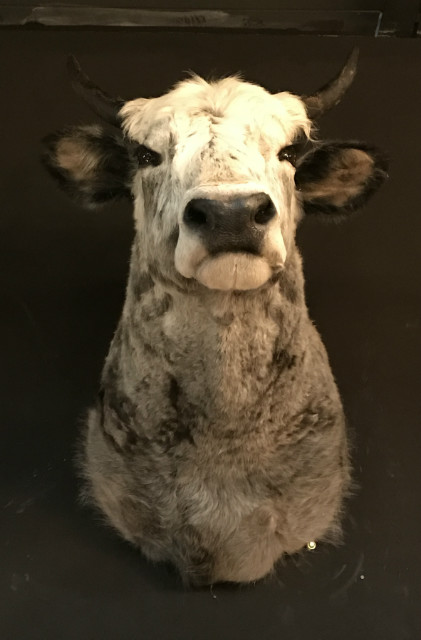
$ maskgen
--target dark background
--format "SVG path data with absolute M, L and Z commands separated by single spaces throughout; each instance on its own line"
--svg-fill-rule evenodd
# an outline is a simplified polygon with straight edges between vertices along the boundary
M 0 545 L 0 636 L 2 640 L 144 639 L 149 640 L 354 640 L 418 640 L 421 636 L 421 555 L 420 334 L 421 42 L 416 39 L 326 38 L 266 33 L 120 30 L 11 29 L 0 31 L 1 142 L 0 165 L 0 418 L 1 422 Z M 321 546 L 299 559 L 286 561 L 274 577 L 249 587 L 216 586 L 213 590 L 185 591 L 169 568 L 154 567 L 102 525 L 98 517 L 78 503 L 78 484 L 72 461 L 80 417 L 95 395 L 102 365 L 123 301 L 132 230 L 129 205 L 116 204 L 100 212 L 84 212 L 59 192 L 39 164 L 40 138 L 56 128 L 95 120 L 70 89 L 64 70 L 67 52 L 75 52 L 90 75 L 107 89 L 127 96 L 161 94 L 190 68 L 202 75 L 240 72 L 271 90 L 313 91 L 337 71 L 355 42 L 361 49 L 359 75 L 342 104 L 324 118 L 319 131 L 323 137 L 366 140 L 381 146 L 391 156 L 390 181 L 359 215 L 340 225 L 326 225 L 312 219 L 303 223 L 298 238 L 304 257 L 309 309 L 327 347 L 355 439 L 354 468 L 360 488 L 347 509 L 345 545 L 337 549 Z

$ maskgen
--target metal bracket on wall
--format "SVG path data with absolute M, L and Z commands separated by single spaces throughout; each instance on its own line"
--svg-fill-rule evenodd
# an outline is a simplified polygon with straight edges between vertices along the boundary
M 177 10 L 145 9 L 134 7 L 116 7 L 69 5 L 3 5 L 0 0 L 0 26 L 31 27 L 37 26 L 54 27 L 90 27 L 105 28 L 109 27 L 149 29 L 240 30 L 266 31 L 271 30 L 285 34 L 389 36 L 397 36 L 416 37 L 419 33 L 419 4 L 421 0 L 373 0 L 373 5 L 378 7 L 369 10 L 344 8 L 292 9 L 285 8 L 273 9 L 211 9 Z
M 421 0 L 383 0 L 383 6 L 382 10 L 383 14 L 379 31 L 379 35 L 390 36 L 398 36 L 417 37 L 417 32 L 419 25 L 419 20 L 421 5 Z
M 266 30 L 273 30 L 287 34 L 354 35 L 378 36 L 383 12 L 376 10 L 257 10 L 193 10 L 177 11 L 147 10 L 135 8 L 117 8 L 78 6 L 25 6 L 5 5 L 0 7 L 0 26 L 29 26 L 39 25 L 49 27 L 120 27 L 174 29 L 203 29 Z

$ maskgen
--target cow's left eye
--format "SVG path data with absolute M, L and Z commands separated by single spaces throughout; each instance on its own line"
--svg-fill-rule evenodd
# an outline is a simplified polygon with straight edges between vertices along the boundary
M 280 161 L 286 160 L 295 167 L 300 149 L 300 145 L 296 144 L 292 144 L 285 147 L 280 150 L 278 154 L 278 157 Z
M 134 154 L 140 167 L 153 166 L 158 166 L 162 161 L 161 155 L 157 152 L 149 148 L 144 145 L 138 145 L 134 151 Z

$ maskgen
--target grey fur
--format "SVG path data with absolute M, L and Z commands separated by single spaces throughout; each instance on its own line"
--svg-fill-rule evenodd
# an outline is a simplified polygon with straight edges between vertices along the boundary
M 291 144 L 298 130 L 310 128 L 300 99 L 284 93 L 285 110 L 277 112 L 276 99 L 261 89 L 232 78 L 221 81 L 225 103 L 213 104 L 220 120 L 225 119 L 223 104 L 239 102 L 232 128 L 237 131 L 236 152 L 228 155 L 220 124 L 215 125 L 204 98 L 219 88 L 196 78 L 181 85 L 165 98 L 163 112 L 152 106 L 145 116 L 146 101 L 133 102 L 126 110 L 126 132 L 140 144 L 154 144 L 164 160 L 161 166 L 124 175 L 134 175 L 132 189 L 135 202 L 136 231 L 124 308 L 105 363 L 97 406 L 90 411 L 79 456 L 87 494 L 124 538 L 140 548 L 149 559 L 175 563 L 186 583 L 199 585 L 222 581 L 249 582 L 267 575 L 281 556 L 301 550 L 310 540 L 339 540 L 342 503 L 350 488 L 351 474 L 343 410 L 325 350 L 306 309 L 301 258 L 295 243 L 295 229 L 301 214 L 301 200 L 294 187 L 294 170 L 289 163 L 277 161 L 277 143 L 253 119 L 241 102 L 248 91 L 273 115 L 267 121 L 275 133 L 284 131 L 282 144 Z M 190 242 L 180 221 L 185 194 L 205 185 L 226 185 L 226 192 L 243 184 L 261 186 L 274 195 L 278 214 L 267 233 L 261 257 L 270 265 L 271 274 L 261 286 L 242 290 L 205 286 L 194 276 L 184 277 L 176 267 L 174 255 L 181 241 Z M 80 175 L 79 158 L 91 169 L 96 158 L 73 146 L 66 156 L 74 188 Z M 344 177 L 352 182 L 352 197 L 364 191 L 368 173 L 352 171 Z M 195 153 L 183 174 L 175 174 L 172 168 L 193 142 Z M 174 101 L 182 111 L 184 134 L 180 139 L 170 113 Z M 306 171 L 313 184 L 320 178 L 326 183 L 326 173 L 311 170 L 311 162 L 306 160 Z M 281 269 L 272 267 L 274 257 L 285 260 Z M 56 166 L 60 159 L 53 154 L 48 162 Z M 195 251 L 204 250 L 197 238 L 193 246 Z M 76 143 L 83 146 L 83 132 L 77 134 Z M 234 95 L 227 102 L 225 86 Z M 189 111 L 189 95 L 193 106 L 202 106 Z M 202 126 L 199 139 L 195 124 Z M 277 125 L 280 112 L 285 120 Z M 242 263 L 248 269 L 247 256 Z
M 321 339 L 308 317 L 304 301 L 301 261 L 296 248 L 288 260 L 281 279 L 254 293 L 180 292 L 158 281 L 139 300 L 137 262 L 133 260 L 123 316 L 111 346 L 102 377 L 103 394 L 98 407 L 90 412 L 84 445 L 84 471 L 91 496 L 119 532 L 153 560 L 169 560 L 176 565 L 187 582 L 198 585 L 222 580 L 249 581 L 264 576 L 282 554 L 298 551 L 310 540 L 337 539 L 342 502 L 349 488 L 350 473 L 344 420 L 340 401 Z

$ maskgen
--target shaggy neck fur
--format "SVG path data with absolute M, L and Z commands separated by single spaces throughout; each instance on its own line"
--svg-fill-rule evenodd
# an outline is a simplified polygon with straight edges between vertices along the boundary
M 301 261 L 297 248 L 292 251 L 282 272 L 261 289 L 248 292 L 217 292 L 201 287 L 183 291 L 155 273 L 153 277 L 140 266 L 138 245 L 135 241 L 125 304 L 120 324 L 112 344 L 104 372 L 104 382 L 106 386 L 118 380 L 122 390 L 136 405 L 136 399 L 147 386 L 148 394 L 167 397 L 170 405 L 184 396 L 192 411 L 229 420 L 241 423 L 243 428 L 252 423 L 250 412 L 256 410 L 273 386 L 279 387 L 283 375 L 287 385 L 292 373 L 304 359 L 305 332 L 310 324 L 304 300 L 304 288 Z

